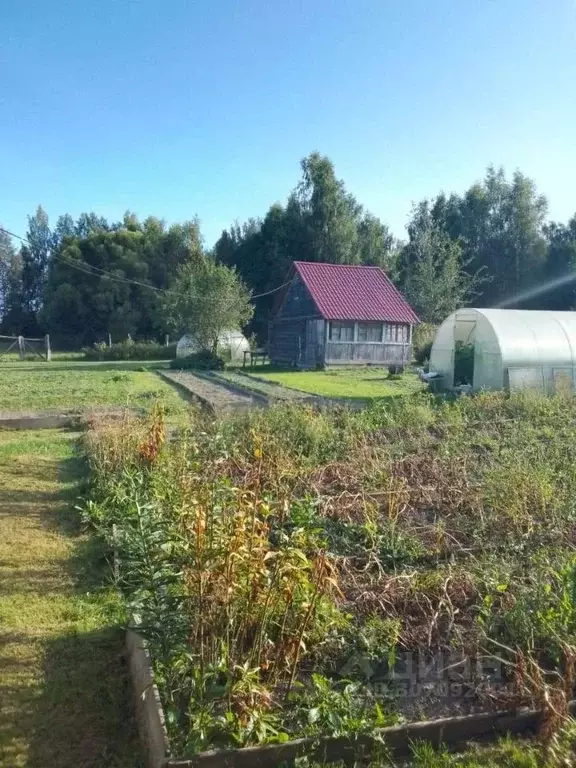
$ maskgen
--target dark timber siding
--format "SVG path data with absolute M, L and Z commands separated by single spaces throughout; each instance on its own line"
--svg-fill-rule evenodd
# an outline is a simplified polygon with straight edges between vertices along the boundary
M 295 276 L 288 290 L 276 315 L 269 325 L 269 356 L 272 364 L 302 368 L 309 368 L 317 366 L 317 357 L 312 334 L 306 323 L 319 319 L 323 327 L 324 323 L 321 319 L 314 303 L 307 290 L 298 277 Z
M 285 295 L 275 319 L 280 319 L 309 317 L 320 316 L 315 304 L 306 288 L 297 276 L 293 280 L 288 290 Z
M 306 320 L 276 320 L 271 323 L 269 331 L 269 356 L 272 364 L 275 365 L 300 367 L 303 362 Z

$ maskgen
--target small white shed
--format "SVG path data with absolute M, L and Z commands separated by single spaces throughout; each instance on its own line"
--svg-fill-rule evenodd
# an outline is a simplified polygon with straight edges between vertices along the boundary
M 455 381 L 455 364 L 460 350 L 465 347 L 471 352 L 473 373 L 471 382 L 473 390 L 488 389 L 493 390 L 530 388 L 550 393 L 569 386 L 574 391 L 576 382 L 576 312 L 563 312 L 497 309 L 466 309 L 453 312 L 439 327 L 431 350 L 430 369 L 443 377 L 443 386 L 449 389 L 460 382 Z
M 231 361 L 242 361 L 244 351 L 251 349 L 248 341 L 241 331 L 230 330 L 220 333 L 218 341 L 218 346 L 219 352 L 224 353 L 225 356 L 229 355 Z M 177 342 L 176 354 L 179 359 L 200 351 L 200 347 L 192 335 L 186 334 Z

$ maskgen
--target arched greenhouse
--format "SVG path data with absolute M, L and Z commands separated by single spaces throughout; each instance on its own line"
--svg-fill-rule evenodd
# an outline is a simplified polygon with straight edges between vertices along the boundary
M 550 393 L 560 390 L 575 389 L 576 379 L 576 312 L 565 312 L 495 309 L 460 309 L 449 316 L 439 327 L 431 350 L 430 371 L 437 372 L 442 378 L 439 384 L 448 389 L 460 385 L 471 385 L 473 390 L 532 389 Z
M 233 362 L 242 362 L 244 351 L 250 350 L 250 344 L 240 330 L 228 330 L 220 333 L 218 339 L 218 350 L 227 358 Z M 178 358 L 186 357 L 200 350 L 200 346 L 196 341 L 193 336 L 186 334 L 177 342 L 176 354 Z

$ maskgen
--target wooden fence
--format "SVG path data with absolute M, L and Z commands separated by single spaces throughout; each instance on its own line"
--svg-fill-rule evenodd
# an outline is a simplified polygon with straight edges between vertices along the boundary
M 39 357 L 39 358 L 48 362 L 51 360 L 50 338 L 48 334 L 41 338 L 32 338 L 21 336 L 4 336 L 0 335 L 0 360 L 6 355 L 12 352 L 18 354 L 20 360 L 24 360 L 28 352 Z

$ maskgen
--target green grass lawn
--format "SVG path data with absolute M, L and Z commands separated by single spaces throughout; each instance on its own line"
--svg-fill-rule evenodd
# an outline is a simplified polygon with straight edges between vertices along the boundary
M 123 658 L 124 610 L 113 588 L 103 585 L 105 562 L 95 540 L 81 531 L 77 512 L 73 508 L 77 498 L 81 467 L 73 449 L 76 433 L 48 430 L 27 432 L 0 431 L 0 765 L 12 768 L 84 767 L 135 768 L 140 765 L 136 733 L 132 719 L 128 677 Z
M 143 368 L 147 370 L 155 370 L 169 367 L 170 360 L 149 360 L 145 361 L 129 360 L 105 361 L 87 361 L 78 353 L 62 353 L 61 356 L 54 357 L 50 363 L 38 358 L 21 361 L 17 356 L 11 358 L 3 357 L 0 361 L 0 373 L 5 370 L 65 370 L 69 369 L 80 370 L 92 370 L 96 369 L 105 370 L 139 370 Z
M 81 363 L 41 364 L 0 367 L 0 410 L 29 410 L 59 407 L 112 406 L 128 406 L 146 408 L 158 397 L 163 403 L 169 416 L 186 412 L 187 401 L 173 388 L 152 371 L 132 369 L 142 367 L 142 363 L 123 366 L 115 364 L 89 364 Z
M 326 397 L 357 399 L 371 399 L 412 394 L 421 390 L 423 386 L 414 373 L 404 373 L 400 379 L 389 379 L 387 369 L 368 367 L 354 368 L 330 369 L 323 371 L 275 371 L 262 369 L 254 370 L 251 375 L 264 380 L 278 383 L 286 387 Z
M 37 354 L 27 349 L 25 353 L 25 361 L 21 360 L 18 351 L 3 352 L 0 358 L 0 365 L 7 364 L 28 362 L 33 363 L 45 363 L 46 361 L 42 359 L 41 355 L 45 354 L 43 346 L 39 345 Z M 81 360 L 84 356 L 84 352 L 66 352 L 52 351 L 51 356 L 53 362 L 60 361 L 58 362 Z

